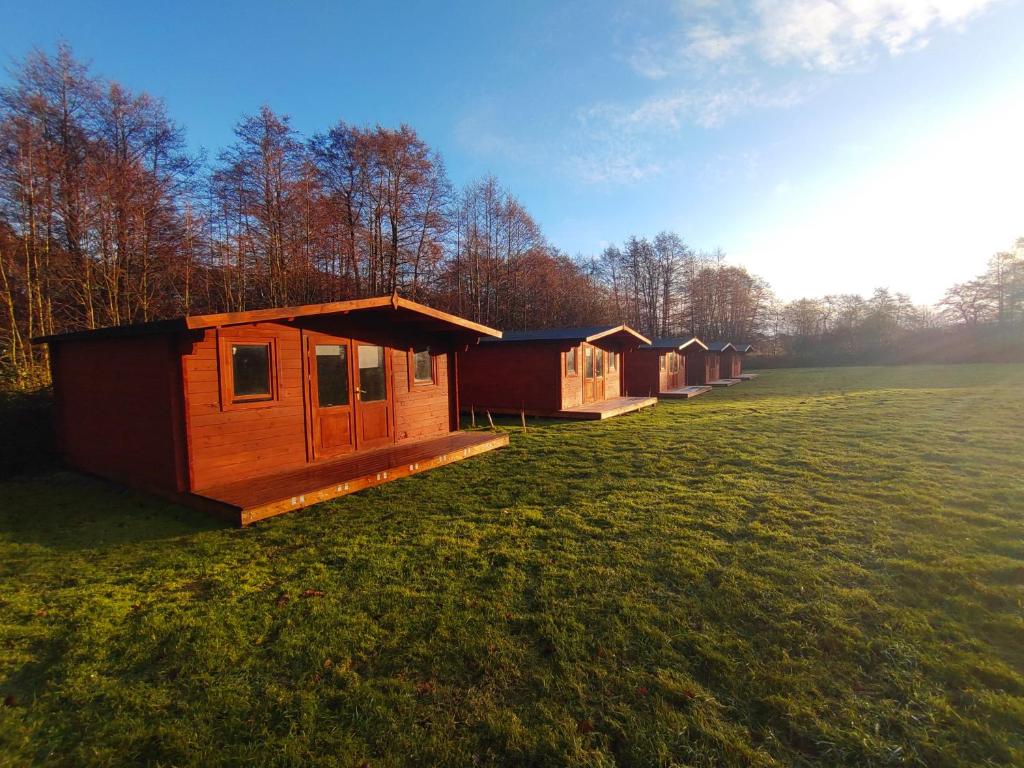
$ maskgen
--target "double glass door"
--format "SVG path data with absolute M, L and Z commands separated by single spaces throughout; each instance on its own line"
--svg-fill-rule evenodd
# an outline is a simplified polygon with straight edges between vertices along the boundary
M 307 334 L 307 345 L 312 442 L 314 458 L 322 458 L 377 447 L 393 442 L 393 413 L 390 369 L 386 347 L 353 339 L 335 337 L 322 334 Z

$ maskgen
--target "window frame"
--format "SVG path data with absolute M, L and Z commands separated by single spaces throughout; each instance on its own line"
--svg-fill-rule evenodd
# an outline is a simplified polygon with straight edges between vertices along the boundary
M 280 358 L 278 352 L 278 338 L 275 334 L 248 329 L 237 329 L 228 331 L 218 328 L 217 335 L 218 363 L 218 376 L 221 411 L 225 411 L 273 407 L 280 402 Z M 268 350 L 268 361 L 269 395 L 249 395 L 235 396 L 234 388 L 233 346 L 265 346 Z
M 574 346 L 564 353 L 564 369 L 566 377 L 577 377 L 579 374 L 579 360 L 578 347 Z M 570 354 L 572 355 L 573 363 L 573 370 L 569 371 L 569 362 Z
M 667 353 L 659 353 L 659 372 L 667 372 Z
M 617 360 L 619 352 L 615 351 L 608 351 L 607 356 L 606 373 L 611 373 L 616 372 L 618 367 Z
M 407 350 L 407 363 L 409 387 L 411 389 L 433 387 L 438 385 L 437 366 L 437 356 L 432 350 L 429 344 L 423 345 L 428 353 L 430 360 L 430 364 L 431 376 L 429 380 L 417 380 L 415 377 L 415 363 L 416 345 L 410 345 Z

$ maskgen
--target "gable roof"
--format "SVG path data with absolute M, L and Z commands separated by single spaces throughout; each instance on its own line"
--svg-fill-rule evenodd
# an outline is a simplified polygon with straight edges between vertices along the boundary
M 731 342 L 716 341 L 708 344 L 707 349 L 713 352 L 722 352 L 731 349 L 735 349 Z
M 33 343 L 85 339 L 117 338 L 177 333 L 249 323 L 279 320 L 291 320 L 295 318 L 356 312 L 397 312 L 402 319 L 415 319 L 427 322 L 439 330 L 462 332 L 480 336 L 499 338 L 503 335 L 497 330 L 395 295 L 298 306 L 178 317 L 173 319 L 50 335 L 32 339 Z
M 681 350 L 689 346 L 694 344 L 706 350 L 707 346 L 698 338 L 691 334 L 672 337 L 667 337 L 655 339 L 649 344 L 639 346 L 642 349 L 664 349 Z
M 616 335 L 624 335 L 644 343 L 650 343 L 650 340 L 626 325 L 615 326 L 594 326 L 555 328 L 504 332 L 499 339 L 484 339 L 485 342 L 544 342 L 555 341 L 590 342 Z
M 754 350 L 751 344 L 738 344 L 733 346 L 735 350 L 740 353 L 748 353 Z

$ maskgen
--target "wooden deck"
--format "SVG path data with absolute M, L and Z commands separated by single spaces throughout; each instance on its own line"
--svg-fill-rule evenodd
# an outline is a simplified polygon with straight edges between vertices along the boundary
M 730 378 L 728 379 L 719 379 L 708 382 L 708 385 L 715 388 L 728 387 L 741 383 L 741 379 L 734 379 Z
M 744 373 L 746 374 L 741 373 L 737 378 L 742 381 L 746 381 L 751 380 L 756 378 L 760 375 L 756 373 Z
M 678 399 L 689 399 L 711 391 L 712 387 L 701 385 L 693 385 L 691 386 L 685 386 L 659 393 L 659 398 Z
M 656 405 L 658 399 L 654 397 L 619 397 L 597 402 L 573 407 L 559 411 L 552 415 L 557 418 L 589 420 L 602 420 L 651 406 Z
M 445 436 L 367 451 L 295 470 L 203 489 L 194 492 L 194 496 L 215 502 L 225 509 L 235 522 L 243 526 L 268 517 L 352 493 L 509 445 L 508 434 L 491 432 L 455 432 Z

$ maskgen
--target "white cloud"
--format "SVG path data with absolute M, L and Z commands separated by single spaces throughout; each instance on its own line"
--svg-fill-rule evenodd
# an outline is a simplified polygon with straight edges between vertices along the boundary
M 836 72 L 869 62 L 880 51 L 896 56 L 927 44 L 930 35 L 938 29 L 961 25 L 1000 0 L 756 0 L 744 10 L 725 17 L 710 17 L 702 11 L 694 18 L 692 5 L 684 12 L 683 22 L 688 40 L 685 50 L 690 58 L 714 62 L 740 57 L 759 59 L 776 66 L 797 65 L 807 69 Z

